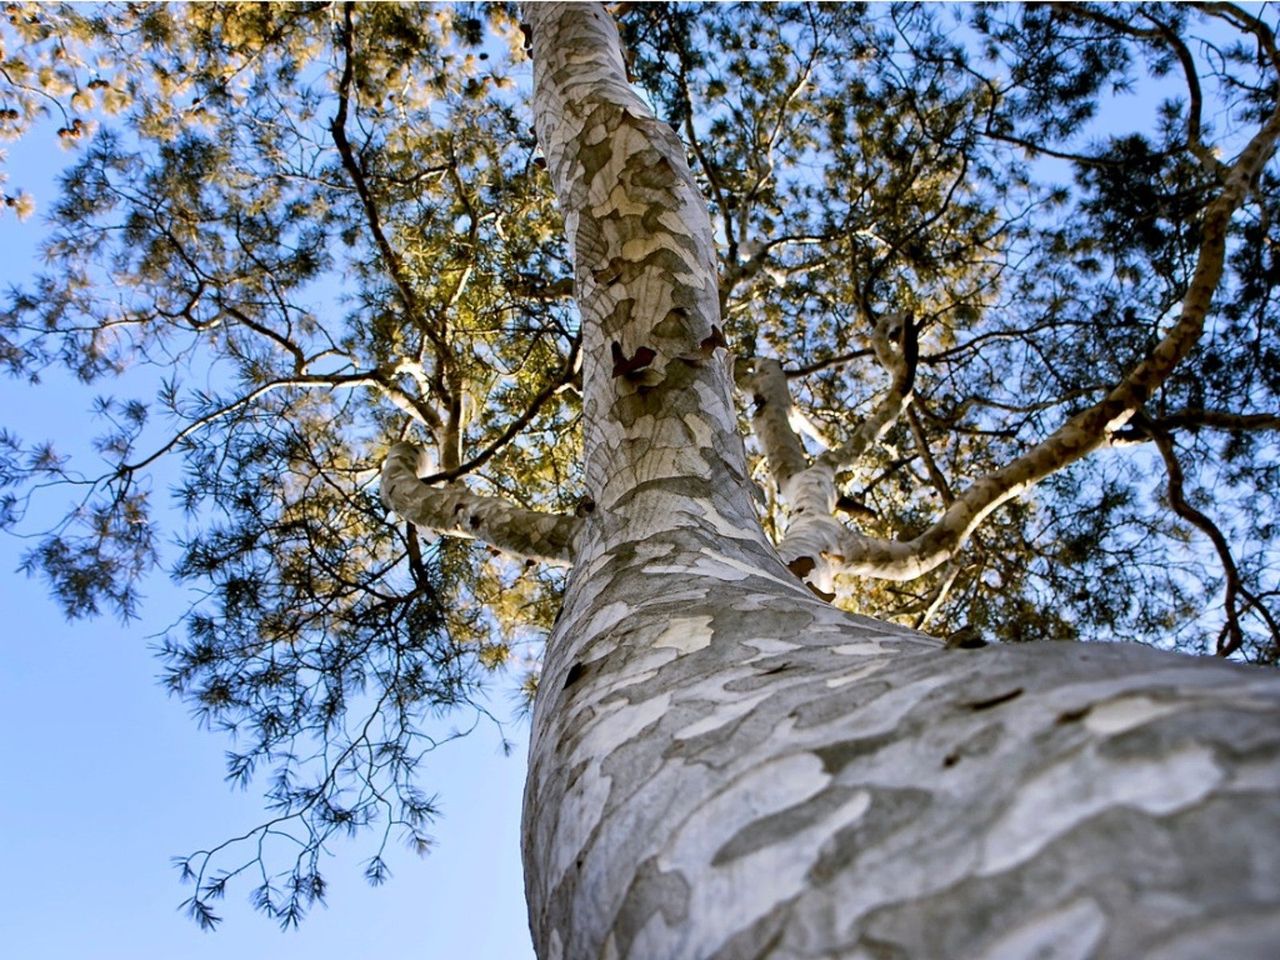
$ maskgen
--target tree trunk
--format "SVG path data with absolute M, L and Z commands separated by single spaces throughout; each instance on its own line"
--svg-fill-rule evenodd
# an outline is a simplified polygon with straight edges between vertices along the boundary
M 540 958 L 899 958 L 1272 957 L 1280 930 L 1280 684 L 1252 670 L 1121 645 L 1038 645 L 951 651 L 932 638 L 839 611 L 819 599 L 782 564 L 756 519 L 731 392 L 730 360 L 720 341 L 714 237 L 678 139 L 627 86 L 615 25 L 596 5 L 530 4 L 537 125 L 574 250 L 576 290 L 583 321 L 587 484 L 594 507 L 578 534 L 567 600 L 549 642 L 535 710 L 525 807 L 524 862 L 535 946 Z

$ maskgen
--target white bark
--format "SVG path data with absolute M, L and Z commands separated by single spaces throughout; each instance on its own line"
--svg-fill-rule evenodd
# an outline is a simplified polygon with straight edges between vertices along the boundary
M 627 87 L 615 25 L 596 4 L 530 4 L 537 130 L 564 211 L 583 322 L 587 487 L 597 506 L 574 535 L 575 563 L 561 616 L 548 644 L 534 715 L 524 829 L 526 881 L 535 946 L 542 960 L 814 958 L 1270 958 L 1280 937 L 1280 683 L 1270 674 L 1122 645 L 1032 645 L 949 651 L 933 638 L 845 613 L 819 600 L 786 568 L 754 517 L 719 329 L 712 231 L 676 139 Z M 789 496 L 831 514 L 833 463 L 805 467 L 782 432 L 767 455 L 781 465 Z M 434 498 L 413 487 L 408 450 L 398 450 L 385 483 L 397 511 Z M 1119 407 L 1147 388 L 1131 377 Z M 429 504 L 412 518 L 434 523 Z
M 564 565 L 572 561 L 574 542 L 582 522 L 577 518 L 522 509 L 501 498 L 471 494 L 460 481 L 429 487 L 419 476 L 429 471 L 424 450 L 412 444 L 398 443 L 391 448 L 382 466 L 381 493 L 384 503 L 401 517 L 425 529 L 458 537 L 478 539 L 496 548 L 522 558 Z

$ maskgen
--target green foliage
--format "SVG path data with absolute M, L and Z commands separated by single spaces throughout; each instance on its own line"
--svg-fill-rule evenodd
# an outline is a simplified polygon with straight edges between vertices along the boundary
M 331 836 L 376 823 L 382 838 L 369 878 L 385 875 L 382 846 L 398 832 L 422 851 L 433 807 L 419 795 L 415 772 L 445 723 L 467 728 L 486 715 L 475 699 L 486 674 L 505 666 L 551 620 L 560 578 L 501 564 L 481 547 L 423 544 L 393 521 L 377 497 L 377 472 L 387 446 L 405 437 L 442 448 L 453 440 L 477 487 L 515 491 L 530 505 L 563 508 L 575 495 L 577 394 L 553 390 L 572 380 L 577 319 L 564 295 L 538 292 L 565 274 L 563 239 L 512 77 L 519 33 L 506 11 L 390 6 L 211 4 L 35 10 L 41 37 L 76 47 L 57 83 L 86 86 L 77 65 L 101 60 L 130 67 L 112 75 L 126 111 L 84 143 L 63 177 L 45 248 L 49 270 L 12 298 L 0 327 L 0 358 L 12 373 L 34 380 L 59 365 L 87 384 L 141 376 L 158 386 L 151 404 L 105 399 L 96 413 L 109 429 L 96 443 L 106 469 L 82 484 L 76 509 L 27 556 L 26 568 L 44 573 L 69 616 L 136 611 L 138 579 L 157 561 L 156 499 L 147 470 L 165 454 L 182 462 L 174 497 L 188 516 L 173 574 L 204 594 L 179 634 L 165 638 L 166 682 L 208 726 L 237 734 L 227 772 L 238 783 L 262 772 L 273 816 L 247 844 L 288 831 L 300 850 L 279 878 L 256 857 L 231 872 L 259 869 L 258 907 L 287 925 L 322 891 L 316 857 Z M 56 445 L 30 445 L 4 434 L 5 523 L 21 522 L 31 484 L 72 477 Z M 184 861 L 197 885 L 189 910 L 204 925 L 217 922 L 210 904 L 228 880 L 221 846 Z M 502 440 L 519 420 L 523 442 L 547 447 L 539 459 Z

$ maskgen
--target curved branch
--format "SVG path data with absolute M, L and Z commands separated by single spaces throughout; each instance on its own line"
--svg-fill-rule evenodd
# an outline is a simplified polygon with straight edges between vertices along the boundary
M 367 386 L 382 390 L 394 404 L 410 413 L 414 412 L 408 398 L 389 385 L 381 370 L 351 374 L 331 375 L 311 374 L 272 380 L 260 385 L 244 395 L 192 421 L 175 434 L 170 440 L 140 461 L 120 465 L 118 473 L 131 473 L 149 465 L 173 449 L 188 437 L 219 419 L 247 406 L 261 397 L 276 390 L 289 387 L 352 388 Z
M 572 563 L 574 542 L 582 522 L 579 518 L 522 509 L 503 498 L 473 495 L 461 484 L 453 483 L 443 486 L 432 486 L 419 479 L 418 472 L 426 457 L 424 449 L 409 443 L 397 443 L 392 447 L 383 463 L 381 493 L 384 504 L 402 518 L 418 526 L 444 534 L 482 541 L 499 550 L 530 560 L 566 565 Z
M 893 377 L 888 393 L 859 425 L 849 439 L 838 448 L 825 452 L 817 462 L 835 472 L 846 468 L 853 463 L 874 443 L 880 440 L 899 418 L 911 401 L 918 359 L 918 341 L 916 328 L 911 316 L 905 313 L 884 315 L 878 322 L 873 337 L 873 347 L 880 363 Z M 895 349 L 890 341 L 896 332 L 898 341 Z
M 929 448 L 928 439 L 914 405 L 907 412 L 908 420 L 916 447 L 933 486 L 938 493 L 944 505 L 949 506 L 954 500 L 954 494 L 948 482 L 938 466 Z
M 1036 447 L 968 487 L 933 525 L 910 542 L 889 541 L 866 537 L 843 528 L 834 552 L 839 572 L 893 580 L 909 580 L 929 572 L 953 556 L 972 532 L 993 510 L 1024 492 L 1040 480 L 1082 458 L 1107 443 L 1109 437 L 1135 415 L 1198 341 L 1213 297 L 1223 273 L 1228 225 L 1280 138 L 1280 107 L 1279 103 L 1230 168 L 1222 192 L 1207 206 L 1202 223 L 1202 240 L 1193 276 L 1185 294 L 1179 319 L 1145 359 L 1130 371 L 1101 401 L 1074 415 Z
M 1145 416 L 1141 422 L 1136 422 L 1113 435 L 1112 442 L 1122 444 L 1143 442 L 1152 438 L 1151 432 L 1152 428 L 1164 431 L 1210 429 L 1234 432 L 1238 431 L 1249 432 L 1257 431 L 1280 430 L 1280 414 L 1268 413 L 1243 414 L 1220 410 L 1204 409 L 1186 409 L 1160 417 Z
M 1200 530 L 1212 543 L 1223 569 L 1225 581 L 1224 612 L 1226 620 L 1216 648 L 1217 655 L 1225 657 L 1241 649 L 1244 638 L 1239 619 L 1238 598 L 1243 598 L 1248 605 L 1253 607 L 1270 627 L 1274 638 L 1280 641 L 1280 627 L 1260 599 L 1245 587 L 1225 536 L 1214 521 L 1187 501 L 1184 488 L 1184 475 L 1175 451 L 1172 436 L 1149 421 L 1142 424 L 1147 428 L 1162 458 L 1168 479 L 1168 499 L 1174 513 Z

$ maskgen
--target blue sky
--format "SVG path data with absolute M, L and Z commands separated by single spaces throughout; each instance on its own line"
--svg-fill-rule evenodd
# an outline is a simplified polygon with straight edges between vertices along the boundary
M 361 878 L 362 862 L 372 851 L 360 840 L 336 845 L 324 876 L 330 882 L 329 908 L 317 908 L 298 930 L 281 933 L 273 922 L 251 911 L 243 885 L 229 894 L 221 912 L 227 920 L 216 934 L 203 933 L 176 908 L 187 893 L 169 859 L 239 834 L 263 819 L 258 794 L 231 790 L 223 781 L 223 738 L 197 729 L 185 706 L 155 684 L 160 666 L 147 649 L 181 614 L 184 599 L 161 573 L 147 581 L 141 619 L 123 625 L 109 617 L 68 625 L 39 582 L 15 572 L 25 543 L 0 534 L 0 749 L 5 771 L 0 777 L 0 929 L 6 954 L 26 960 L 107 960 L 159 956 L 248 960 L 296 956 L 349 960 L 377 956 L 519 960 L 531 957 L 519 856 L 519 819 L 528 723 L 514 721 L 505 730 L 517 746 L 511 756 L 502 756 L 496 731 L 484 728 L 433 753 L 422 787 L 439 795 L 444 816 L 434 827 L 437 849 L 424 860 L 404 849 L 394 852 L 392 881 L 374 890 Z M 95 392 L 55 378 L 36 388 L 0 379 L 0 423 L 27 439 L 54 438 L 67 447 L 83 446 L 93 431 L 85 413 Z M 45 209 L 54 197 L 50 174 L 73 159 L 39 131 L 8 149 L 9 188 L 25 187 Z M 41 220 L 39 210 L 25 225 L 0 214 L 0 289 L 25 280 L 35 268 Z M 509 699 L 499 690 L 491 707 L 502 720 L 511 713 Z

